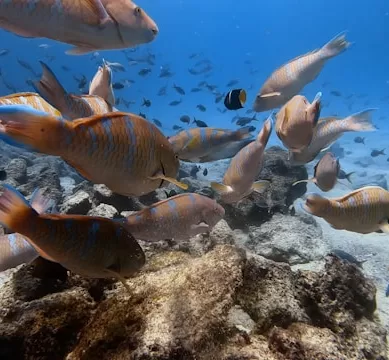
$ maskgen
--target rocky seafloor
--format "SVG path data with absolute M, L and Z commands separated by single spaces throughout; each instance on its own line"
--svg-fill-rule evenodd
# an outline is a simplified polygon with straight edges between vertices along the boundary
M 0 273 L 0 359 L 164 359 L 279 360 L 300 359 L 309 360 L 388 359 L 386 330 L 377 317 L 375 284 L 358 267 L 328 254 L 330 246 L 315 218 L 290 211 L 290 205 L 307 191 L 304 183 L 292 188 L 292 183 L 308 177 L 305 167 L 290 167 L 285 150 L 275 147 L 267 150 L 264 169 L 259 178 L 271 180 L 271 186 L 264 195 L 254 194 L 236 205 L 225 205 L 226 215 L 209 234 L 200 235 L 186 242 L 164 241 L 156 243 L 140 242 L 147 256 L 146 266 L 135 276 L 127 281 L 131 289 L 130 295 L 120 283 L 110 280 L 86 279 L 74 274 L 69 274 L 54 266 L 44 274 L 36 273 L 40 260 Z M 0 180 L 16 187 L 28 197 L 36 187 L 45 188 L 48 196 L 56 200 L 60 213 L 96 215 L 117 218 L 163 199 L 172 190 L 179 192 L 178 188 L 163 189 L 139 198 L 128 198 L 114 194 L 103 185 L 94 185 L 84 180 L 58 158 L 36 155 L 6 147 L 0 158 Z M 217 197 L 207 182 L 190 177 L 189 165 L 184 165 L 180 172 L 181 181 L 188 183 L 191 191 L 212 197 Z M 324 265 L 316 271 L 291 269 L 319 260 Z

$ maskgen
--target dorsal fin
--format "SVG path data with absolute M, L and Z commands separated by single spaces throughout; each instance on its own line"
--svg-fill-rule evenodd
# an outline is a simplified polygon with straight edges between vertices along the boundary
M 129 115 L 128 113 L 120 112 L 114 112 L 112 113 L 96 115 L 90 117 L 78 119 L 72 122 L 74 125 L 75 130 L 77 127 L 84 126 L 92 126 L 97 123 L 98 123 L 107 118 L 112 119 L 118 118 Z
M 342 202 L 346 201 L 352 196 L 364 190 L 370 189 L 374 189 L 385 190 L 384 188 L 377 186 L 365 186 L 365 187 L 357 189 L 341 197 L 333 198 L 329 200 L 333 201 Z
M 22 92 L 20 93 L 16 93 L 7 95 L 0 97 L 0 101 L 4 99 L 11 99 L 21 97 L 27 97 L 31 96 L 38 97 L 42 98 L 41 97 L 38 93 L 32 92 Z

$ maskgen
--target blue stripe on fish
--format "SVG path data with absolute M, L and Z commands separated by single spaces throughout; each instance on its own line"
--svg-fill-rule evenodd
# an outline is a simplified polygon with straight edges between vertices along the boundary
M 135 152 L 137 145 L 137 140 L 135 135 L 134 128 L 133 124 L 131 120 L 128 116 L 125 116 L 124 118 L 126 130 L 128 136 L 130 140 L 129 143 L 128 148 L 129 146 L 128 155 L 128 159 L 124 160 L 128 163 L 124 164 L 130 168 L 130 170 L 133 166 L 135 161 Z
M 97 136 L 95 130 L 91 127 L 89 127 L 88 130 L 89 135 L 92 141 L 91 148 L 90 146 L 89 152 L 89 156 L 92 156 L 95 151 L 96 151 L 98 146 L 97 141 Z
M 157 215 L 158 211 L 158 210 L 155 206 L 150 208 L 150 212 L 152 216 Z
M 29 2 L 28 0 L 27 9 L 29 13 L 31 13 L 35 10 L 36 10 L 38 4 L 40 0 L 30 0 Z
M 101 123 L 105 134 L 107 138 L 106 142 L 106 146 L 105 153 L 106 158 L 108 158 L 110 154 L 114 149 L 114 144 L 111 125 L 112 124 L 110 119 L 108 118 L 104 118 Z
M 14 234 L 9 234 L 8 237 L 11 253 L 11 254 L 16 255 L 18 252 L 17 239 L 16 234 L 12 233 Z
M 142 220 L 142 215 L 136 215 L 135 218 L 136 223 L 137 222 L 141 222 Z
M 195 205 L 194 204 L 196 203 L 196 199 L 194 195 L 192 194 L 194 193 L 189 193 L 188 196 L 191 202 L 191 204 Z
M 63 7 L 62 0 L 55 0 L 54 4 L 52 5 L 50 10 L 51 12 L 51 14 L 61 14 L 63 11 Z
M 156 135 L 156 131 L 155 127 L 152 123 L 148 122 L 147 122 L 151 134 L 151 138 L 149 142 L 148 143 L 149 147 L 148 150 L 149 160 L 148 158 L 149 163 L 152 163 L 153 158 L 155 154 L 156 149 L 155 148 L 156 140 L 155 142 Z
M 200 131 L 200 140 L 202 144 L 206 143 L 207 139 L 206 134 L 207 136 L 206 129 L 207 128 L 201 128 Z
M 71 131 L 65 127 L 65 124 L 67 120 L 62 117 L 58 117 L 58 119 L 60 122 L 62 126 L 62 131 L 66 134 L 65 137 L 65 141 L 67 146 L 71 145 L 73 140 L 73 135 Z
M 177 205 L 175 201 L 176 200 L 169 200 L 168 203 L 169 208 L 173 214 L 175 218 L 178 218 L 179 216 L 179 214 L 177 210 Z
M 100 228 L 100 224 L 96 221 L 93 221 L 88 231 L 88 237 L 86 242 L 82 249 L 81 256 L 82 259 L 85 259 L 90 251 L 94 246 L 96 242 L 97 237 L 96 236 Z

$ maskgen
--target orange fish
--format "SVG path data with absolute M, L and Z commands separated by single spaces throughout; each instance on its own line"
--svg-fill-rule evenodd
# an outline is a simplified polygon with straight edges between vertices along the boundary
M 113 109 L 115 105 L 115 98 L 112 86 L 112 71 L 105 60 L 103 60 L 103 66 L 99 66 L 98 70 L 95 75 L 90 84 L 89 91 L 89 95 L 98 96 L 106 101 Z
M 293 151 L 298 152 L 303 150 L 311 143 L 315 128 L 317 124 L 320 114 L 321 103 L 320 100 L 322 95 L 319 91 L 311 105 L 304 96 L 298 95 L 295 96 L 284 105 L 277 114 L 276 119 L 276 131 L 277 135 L 285 147 Z
M 374 232 L 382 232 L 389 233 L 389 192 L 381 187 L 373 186 L 367 186 L 354 191 L 342 197 L 330 199 L 324 198 L 317 194 L 311 194 L 307 196 L 303 209 L 312 215 L 320 217 L 329 223 L 335 229 L 352 231 L 357 233 L 366 234 Z
M 158 28 L 154 21 L 139 7 L 131 1 L 126 0 L 15 0 L 9 1 L 0 1 L 0 10 L 1 18 L 0 27 L 23 37 L 34 38 L 45 37 L 75 46 L 66 52 L 69 54 L 83 54 L 99 50 L 120 49 L 131 47 L 150 42 L 155 38 L 158 32 Z
M 186 189 L 188 185 L 182 184 L 175 180 L 179 166 L 179 160 L 165 136 L 160 132 L 156 126 L 141 117 L 132 114 L 117 112 L 71 121 L 49 115 L 25 106 L 0 106 L 0 133 L 5 141 L 13 145 L 26 147 L 34 151 L 50 155 L 59 156 L 77 170 L 82 176 L 96 184 L 105 184 L 114 192 L 128 196 L 139 196 L 150 192 L 171 182 L 176 184 Z
M 261 112 L 280 107 L 294 96 L 300 93 L 305 86 L 317 78 L 328 60 L 344 52 L 350 45 L 346 38 L 344 33 L 337 36 L 321 48 L 295 58 L 291 60 L 273 72 L 269 78 L 267 79 L 256 97 L 253 107 L 256 112 Z
M 264 151 L 270 137 L 272 130 L 272 120 L 271 115 L 264 124 L 262 129 L 258 135 L 257 139 L 239 151 L 233 158 L 224 176 L 222 184 L 212 182 L 211 185 L 213 189 L 221 194 L 222 200 L 226 203 L 232 203 L 237 202 L 250 194 L 254 191 L 261 192 L 268 187 L 269 183 L 268 181 L 255 181 L 262 169 L 263 165 L 263 159 Z
M 107 218 L 76 215 L 67 215 L 39 214 L 35 211 L 18 191 L 5 184 L 5 189 L 0 198 L 0 223 L 12 230 L 23 235 L 41 256 L 48 260 L 59 263 L 67 269 L 81 275 L 94 278 L 108 278 L 113 277 L 122 281 L 126 287 L 124 277 L 131 276 L 145 264 L 145 256 L 143 250 L 132 235 L 121 225 L 117 222 Z
M 235 131 L 230 130 L 206 127 L 208 128 L 194 128 L 182 131 L 176 135 L 169 138 L 169 142 L 172 144 L 173 148 L 181 160 L 191 162 L 203 162 L 202 160 L 207 157 L 212 153 L 216 153 L 232 143 L 253 137 L 250 133 L 250 127 L 246 127 Z M 213 162 L 218 159 L 212 159 Z
M 214 200 L 199 194 L 193 193 L 186 193 L 174 196 L 156 203 L 151 206 L 136 212 L 132 214 L 123 221 L 123 225 L 137 239 L 151 242 L 169 239 L 186 240 L 198 234 L 208 232 L 224 217 L 225 212 L 223 208 Z
M 95 115 L 108 113 L 113 111 L 112 106 L 99 96 L 91 95 L 82 95 L 80 96 L 72 94 L 68 94 L 62 86 L 50 68 L 46 64 L 41 61 L 42 69 L 43 67 L 41 79 L 33 84 L 37 92 L 53 106 L 59 110 L 65 118 L 72 120 Z
M 17 93 L 1 97 L 0 98 L 0 105 L 28 105 L 37 110 L 42 111 L 54 116 L 61 116 L 61 113 L 42 98 L 39 94 L 35 93 L 27 92 L 22 93 Z

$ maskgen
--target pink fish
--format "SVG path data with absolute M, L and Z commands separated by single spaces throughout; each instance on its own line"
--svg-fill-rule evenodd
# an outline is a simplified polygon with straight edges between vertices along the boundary
M 150 42 L 155 38 L 158 32 L 158 28 L 154 21 L 141 8 L 131 1 L 127 0 L 42 0 L 38 1 L 32 0 L 2 0 L 0 4 L 0 12 L 1 16 L 0 27 L 24 37 L 34 38 L 45 37 L 75 46 L 66 53 L 71 54 L 83 54 L 100 50 L 119 49 L 131 47 Z
M 112 86 L 112 71 L 106 61 L 103 61 L 103 66 L 99 66 L 98 70 L 92 80 L 90 84 L 89 91 L 89 95 L 98 96 L 106 101 L 113 109 L 115 105 L 115 98 Z

